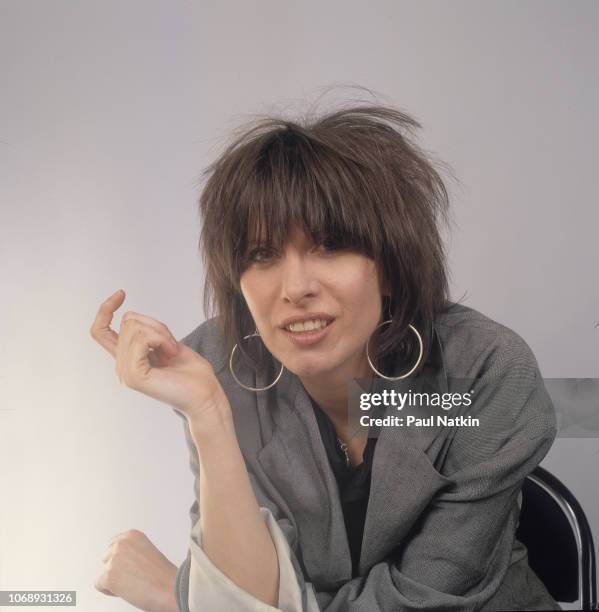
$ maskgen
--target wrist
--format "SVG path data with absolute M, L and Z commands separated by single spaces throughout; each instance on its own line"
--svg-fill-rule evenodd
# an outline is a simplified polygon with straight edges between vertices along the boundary
M 162 605 L 159 612 L 179 612 L 178 604 L 174 592 L 165 595 Z
M 219 417 L 208 423 L 205 419 L 199 420 L 189 420 L 188 422 L 191 435 L 197 449 L 201 458 L 208 453 L 213 454 L 213 450 L 217 453 L 219 448 L 221 452 L 232 444 L 237 442 L 236 434 L 232 419 L 223 419 Z
M 169 562 L 170 567 L 167 573 L 168 578 L 166 578 L 159 590 L 159 602 L 155 612 L 179 612 L 179 609 L 175 593 L 176 589 L 176 581 L 177 567 L 170 563 Z
M 185 412 L 185 416 L 187 420 L 190 430 L 200 436 L 204 434 L 208 435 L 212 433 L 232 428 L 233 420 L 230 405 L 224 392 L 221 388 L 209 401 L 203 401 L 201 405 L 191 405 Z
M 187 419 L 190 432 L 193 439 L 198 450 L 202 449 L 206 452 L 210 452 L 208 449 L 229 446 L 229 443 L 236 439 L 236 434 L 234 424 L 230 407 L 228 403 L 224 406 L 219 404 L 214 406 L 206 407 L 200 412 L 190 414 Z
M 192 420 L 189 424 L 191 436 L 198 454 L 200 472 L 204 474 L 199 481 L 206 480 L 206 469 L 209 473 L 215 470 L 226 480 L 225 474 L 234 474 L 244 462 L 234 426 L 232 420 L 224 420 L 216 421 L 207 426 L 205 420 L 198 424 Z

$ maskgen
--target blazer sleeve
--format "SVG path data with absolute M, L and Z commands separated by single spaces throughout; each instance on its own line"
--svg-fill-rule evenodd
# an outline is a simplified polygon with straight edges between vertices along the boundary
M 227 577 L 218 567 L 214 565 L 204 552 L 202 546 L 201 524 L 199 510 L 199 461 L 197 451 L 191 437 L 187 423 L 184 419 L 184 429 L 188 446 L 190 450 L 190 465 L 194 478 L 195 500 L 190 509 L 190 515 L 192 527 L 187 557 L 178 569 L 175 582 L 175 593 L 179 610 L 183 612 L 203 612 L 207 610 L 214 612 L 288 612 L 317 612 L 318 608 L 312 594 L 312 601 L 306 602 L 306 595 L 297 579 L 297 569 L 293 564 L 295 560 L 288 543 L 289 531 L 283 531 L 276 520 L 270 507 L 261 505 L 260 510 L 276 549 L 279 566 L 279 586 L 278 603 L 276 608 L 264 603 L 243 590 Z M 255 491 L 259 490 L 251 472 L 250 477 Z M 264 497 L 258 493 L 259 504 Z M 291 527 L 284 522 L 282 527 Z
M 541 461 L 551 446 L 557 432 L 555 412 L 540 375 L 535 358 L 523 340 L 523 345 L 498 357 L 490 369 L 474 385 L 474 401 L 468 413 L 480 419 L 480 427 L 458 427 L 445 460 L 443 475 L 453 481 L 447 489 L 441 490 L 403 542 L 398 542 L 392 557 L 375 564 L 366 575 L 355 578 L 343 584 L 335 592 L 314 590 L 320 609 L 327 612 L 387 612 L 424 610 L 449 612 L 456 611 L 496 609 L 497 600 L 491 601 L 501 588 L 503 601 L 510 601 L 512 591 L 540 590 L 529 595 L 529 602 L 543 600 L 546 605 L 529 609 L 558 609 L 540 582 L 533 584 L 515 576 L 522 568 L 510 567 L 520 508 L 518 499 L 524 479 Z M 527 592 L 515 592 L 513 603 L 526 601 Z M 514 587 L 501 585 L 505 577 Z M 313 584 L 305 584 L 306 588 L 315 589 Z

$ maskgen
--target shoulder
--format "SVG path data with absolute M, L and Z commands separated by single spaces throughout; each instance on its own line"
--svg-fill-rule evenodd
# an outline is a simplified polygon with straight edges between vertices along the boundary
M 517 332 L 474 309 L 457 303 L 450 303 L 447 309 L 436 318 L 435 327 L 443 352 L 443 358 L 448 376 L 477 378 L 485 373 L 499 375 L 516 367 L 523 373 L 534 374 L 538 371 L 538 364 L 533 352 L 527 343 Z
M 220 324 L 218 317 L 213 317 L 204 321 L 179 341 L 189 347 L 207 359 L 216 371 L 221 370 L 226 363 L 228 358 L 226 351 L 227 342 Z
M 436 327 L 443 350 L 444 362 L 448 378 L 462 379 L 470 390 L 472 401 L 462 414 L 478 418 L 480 422 L 476 427 L 459 427 L 451 446 L 453 467 L 470 464 L 473 456 L 493 462 L 503 452 L 506 465 L 513 465 L 517 457 L 532 470 L 547 452 L 558 430 L 553 403 L 546 389 L 533 351 L 520 335 L 508 327 L 469 307 L 453 304 L 437 321 Z

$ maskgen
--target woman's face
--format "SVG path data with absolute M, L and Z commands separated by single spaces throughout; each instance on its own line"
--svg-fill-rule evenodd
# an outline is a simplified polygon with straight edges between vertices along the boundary
M 240 278 L 241 290 L 263 341 L 270 352 L 292 372 L 304 379 L 332 373 L 350 378 L 370 376 L 365 355 L 366 342 L 381 319 L 381 290 L 379 284 L 376 263 L 364 255 L 349 251 L 329 251 L 322 247 L 312 245 L 301 230 L 295 229 L 282 253 L 250 249 L 250 263 Z

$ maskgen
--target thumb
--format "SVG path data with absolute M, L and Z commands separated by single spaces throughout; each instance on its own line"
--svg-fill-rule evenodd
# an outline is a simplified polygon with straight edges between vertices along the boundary
M 116 597 L 114 593 L 110 591 L 106 585 L 107 577 L 105 572 L 95 581 L 94 587 L 100 592 L 104 594 L 109 596 Z
M 161 367 L 168 366 L 171 360 L 179 351 L 179 345 L 164 344 L 158 347 L 149 349 L 148 359 L 152 367 Z

